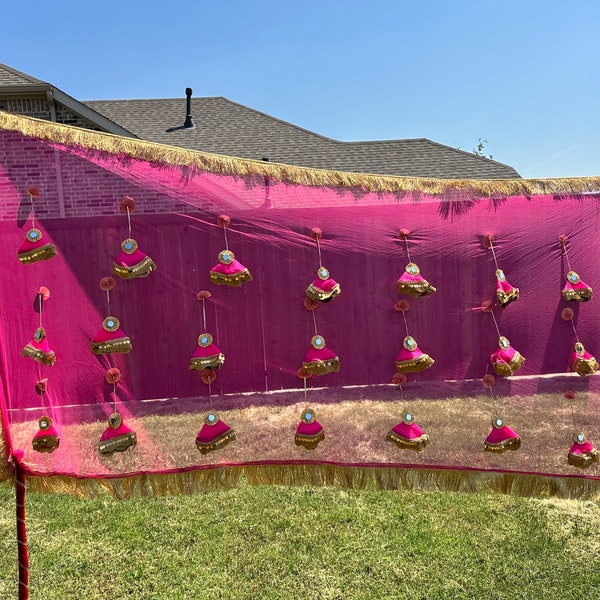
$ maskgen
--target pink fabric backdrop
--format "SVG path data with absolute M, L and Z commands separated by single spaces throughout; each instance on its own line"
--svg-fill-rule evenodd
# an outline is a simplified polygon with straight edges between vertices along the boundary
M 401 227 L 410 230 L 409 255 L 437 292 L 429 298 L 411 299 L 407 319 L 410 333 L 436 362 L 429 370 L 410 376 L 406 387 L 433 398 L 456 393 L 478 393 L 498 336 L 490 315 L 479 310 L 483 301 L 495 299 L 495 267 L 491 251 L 482 246 L 483 235 L 493 234 L 498 261 L 509 282 L 521 290 L 520 300 L 495 313 L 501 332 L 526 359 L 518 378 L 499 383 L 498 389 L 510 395 L 545 391 L 546 380 L 533 376 L 568 373 L 568 362 L 575 338 L 570 325 L 561 319 L 561 310 L 571 305 L 579 337 L 590 353 L 600 356 L 598 299 L 585 304 L 566 303 L 560 295 L 568 268 L 556 238 L 566 233 L 571 267 L 600 294 L 599 250 L 595 240 L 600 224 L 598 195 L 480 199 L 468 194 L 439 198 L 422 194 L 392 195 L 303 187 L 265 181 L 198 173 L 183 178 L 177 170 L 111 156 L 89 156 L 78 148 L 59 148 L 66 206 L 66 218 L 37 217 L 36 222 L 60 253 L 50 261 L 22 266 L 15 256 L 29 226 L 26 187 L 35 181 L 51 206 L 55 203 L 56 157 L 47 145 L 30 141 L 31 153 L 17 160 L 10 148 L 25 142 L 5 134 L 0 171 L 4 219 L 0 224 L 2 287 L 0 306 L 2 392 L 0 398 L 8 430 L 49 410 L 61 426 L 91 423 L 110 414 L 110 388 L 103 379 L 109 365 L 121 368 L 120 396 L 126 416 L 194 411 L 199 397 L 206 398 L 208 388 L 188 366 L 203 327 L 201 306 L 194 297 L 203 288 L 214 294 L 207 304 L 207 329 L 227 359 L 211 389 L 223 407 L 270 405 L 298 399 L 294 394 L 273 396 L 264 392 L 298 389 L 303 383 L 296 375 L 314 333 L 313 316 L 303 305 L 305 289 L 314 278 L 319 263 L 316 244 L 308 235 L 313 226 L 322 229 L 322 262 L 341 286 L 341 296 L 315 310 L 318 331 L 341 359 L 341 371 L 308 381 L 309 388 L 328 387 L 330 399 L 341 398 L 341 386 L 371 386 L 383 399 L 393 392 L 394 362 L 406 333 L 403 318 L 393 307 L 400 298 L 394 285 L 408 261 L 405 243 L 396 236 Z M 98 357 L 89 352 L 89 343 L 107 314 L 106 295 L 97 285 L 108 274 L 127 234 L 127 218 L 119 212 L 119 202 L 125 191 L 134 197 L 138 207 L 132 218 L 133 236 L 158 269 L 145 279 L 118 282 L 110 297 L 111 314 L 118 317 L 134 348 L 128 356 Z M 254 280 L 238 288 L 212 285 L 208 275 L 225 243 L 215 218 L 224 212 L 230 216 L 229 247 L 252 274 Z M 44 306 L 43 323 L 58 363 L 47 368 L 19 354 L 39 324 L 34 297 L 41 284 L 49 288 L 52 296 Z M 103 475 L 103 466 L 81 468 L 82 458 L 68 455 L 68 440 L 62 453 L 41 457 L 27 447 L 26 460 L 41 471 Z M 52 406 L 42 407 L 33 385 L 39 377 L 49 377 L 47 400 Z M 570 388 L 597 391 L 597 377 L 568 379 Z M 91 207 L 89 217 L 76 216 L 85 202 Z M 98 195 L 105 199 L 95 210 L 88 200 Z M 155 469 L 167 467 L 156 459 Z M 348 389 L 345 398 L 357 397 Z

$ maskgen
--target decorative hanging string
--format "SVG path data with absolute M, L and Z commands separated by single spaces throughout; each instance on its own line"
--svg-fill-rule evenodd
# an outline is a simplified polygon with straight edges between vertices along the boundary
M 499 268 L 497 259 L 494 248 L 492 236 L 488 236 L 488 239 L 489 247 L 492 252 L 492 254 L 496 268 L 497 271 Z
M 132 232 L 131 223 L 131 217 L 130 208 L 127 204 L 126 208 L 127 212 L 128 226 L 128 239 L 131 239 Z
M 223 227 L 225 243 L 225 246 L 226 250 L 230 250 L 228 248 L 228 244 L 227 233 L 226 235 L 227 228 L 225 227 Z
M 313 321 L 314 327 L 315 335 L 318 335 L 316 319 L 315 310 L 311 311 L 313 317 Z
M 412 262 L 409 249 L 408 240 L 408 236 L 406 235 L 404 235 L 404 239 L 406 248 L 406 251 L 409 263 L 411 263 Z
M 501 335 L 498 324 L 495 317 L 493 310 L 494 309 L 490 307 L 489 312 L 490 312 L 494 323 L 498 334 L 498 337 L 501 337 Z
M 410 335 L 409 333 L 405 311 L 401 311 L 404 319 L 405 327 L 406 331 L 406 335 L 408 336 Z
M 39 326 L 41 329 L 42 325 L 42 310 L 43 303 L 42 305 L 43 300 L 42 295 L 41 293 L 38 293 L 39 309 Z
M 574 430 L 577 430 L 577 425 L 575 419 L 574 409 L 573 405 L 573 401 L 575 394 L 571 391 L 567 391 L 564 395 L 568 400 L 571 411 L 572 419 Z
M 203 327 L 203 331 L 206 331 L 207 327 L 206 321 L 205 302 L 205 298 L 202 298 L 202 307 Z
M 564 252 L 569 272 L 570 271 L 572 271 L 566 245 L 567 240 L 567 236 L 563 234 L 563 235 L 559 236 L 559 242 Z
M 561 315 L 563 319 L 564 320 L 570 322 L 577 342 L 581 343 L 580 342 L 574 322 L 573 323 L 574 311 L 570 308 L 566 308 L 562 311 Z
M 316 242 L 318 253 L 319 262 L 319 266 L 322 267 L 322 259 L 320 246 L 319 237 L 318 235 L 315 235 L 315 238 L 314 238 Z

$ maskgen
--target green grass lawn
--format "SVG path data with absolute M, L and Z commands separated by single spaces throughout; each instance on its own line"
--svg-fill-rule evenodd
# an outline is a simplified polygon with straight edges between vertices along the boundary
M 29 494 L 27 502 L 31 599 L 182 599 L 203 598 L 270 599 L 313 598 L 326 599 L 399 598 L 422 599 L 591 599 L 600 597 L 600 510 L 596 502 L 549 499 L 529 499 L 509 496 L 428 492 L 354 491 L 335 488 L 253 487 L 243 483 L 239 488 L 190 496 L 119 501 L 109 497 L 83 501 L 69 496 Z M 0 488 L 0 598 L 17 598 L 17 570 L 13 489 L 4 483 Z

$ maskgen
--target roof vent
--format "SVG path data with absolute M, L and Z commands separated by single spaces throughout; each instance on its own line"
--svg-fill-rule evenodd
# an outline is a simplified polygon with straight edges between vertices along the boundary
M 185 91 L 186 95 L 186 116 L 183 125 L 178 126 L 167 129 L 166 132 L 172 132 L 189 129 L 190 130 L 196 129 L 196 125 L 192 117 L 191 112 L 191 103 L 192 89 L 188 87 Z
M 183 126 L 184 129 L 195 129 L 196 125 L 192 117 L 191 112 L 191 103 L 192 89 L 188 87 L 185 91 L 186 95 L 186 117 Z

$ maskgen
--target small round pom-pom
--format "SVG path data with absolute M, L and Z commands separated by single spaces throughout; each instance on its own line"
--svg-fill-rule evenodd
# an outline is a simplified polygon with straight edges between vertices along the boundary
M 403 385 L 407 380 L 407 376 L 403 373 L 399 372 L 395 372 L 392 378 L 392 383 L 395 385 Z
M 198 293 L 196 297 L 196 298 L 199 302 L 210 298 L 213 294 L 209 291 L 207 290 L 203 290 L 199 292 Z
M 494 236 L 490 234 L 486 234 L 483 238 L 483 242 L 482 243 L 484 247 L 488 249 L 492 247 L 494 239 Z
M 45 378 L 36 382 L 35 386 L 36 392 L 37 394 L 41 395 L 45 393 L 47 389 L 47 384 L 48 380 L 49 379 Z
M 321 239 L 323 234 L 321 229 L 317 227 L 315 227 L 311 229 L 310 233 L 310 237 L 315 241 Z
M 573 309 L 569 308 L 564 308 L 561 314 L 562 319 L 566 321 L 570 321 L 574 318 L 574 313 Z
M 561 247 L 565 246 L 568 239 L 568 236 L 565 234 L 560 234 L 558 237 L 558 242 Z
M 44 286 L 41 286 L 38 291 L 38 295 L 40 295 L 41 296 L 43 301 L 44 301 L 48 300 L 50 296 L 50 292 L 48 288 Z
M 492 312 L 492 302 L 488 300 L 485 301 L 481 303 L 481 310 L 484 312 Z
M 406 299 L 402 299 L 395 303 L 394 309 L 399 312 L 404 312 L 408 311 L 410 306 L 407 300 Z
M 35 186 L 28 186 L 27 191 L 28 195 L 33 199 L 38 199 L 41 195 L 40 189 Z
M 307 296 L 304 300 L 304 306 L 307 310 L 311 311 L 315 311 L 319 304 L 318 301 L 313 300 Z
M 120 370 L 118 368 L 114 367 L 110 368 L 106 371 L 105 378 L 108 384 L 115 384 L 120 380 L 121 376 Z
M 575 398 L 575 394 L 574 391 L 570 390 L 569 390 L 564 393 L 564 397 L 569 400 L 573 400 Z
M 398 238 L 403 241 L 407 240 L 410 235 L 411 231 L 405 228 L 403 228 L 398 231 Z
M 297 376 L 302 379 L 308 379 L 312 377 L 313 373 L 307 370 L 303 367 L 301 367 L 297 372 Z
M 128 196 L 126 196 L 121 200 L 120 205 L 120 209 L 123 213 L 127 214 L 129 211 L 129 213 L 133 213 L 135 209 L 135 203 L 134 199 Z
M 113 289 L 115 287 L 116 283 L 115 279 L 112 277 L 109 276 L 102 278 L 99 283 L 99 286 L 101 290 L 105 291 L 109 291 Z
M 208 385 L 215 381 L 217 376 L 216 372 L 214 370 L 210 369 L 206 368 L 208 369 L 203 369 L 201 372 L 201 378 L 204 383 Z
M 488 388 L 488 389 L 493 387 L 494 386 L 496 381 L 494 376 L 490 374 L 486 374 L 482 379 L 482 384 L 483 382 L 484 387 Z
M 217 222 L 218 226 L 224 229 L 228 228 L 230 226 L 231 220 L 229 216 L 224 214 L 223 215 L 219 215 L 217 218 Z

